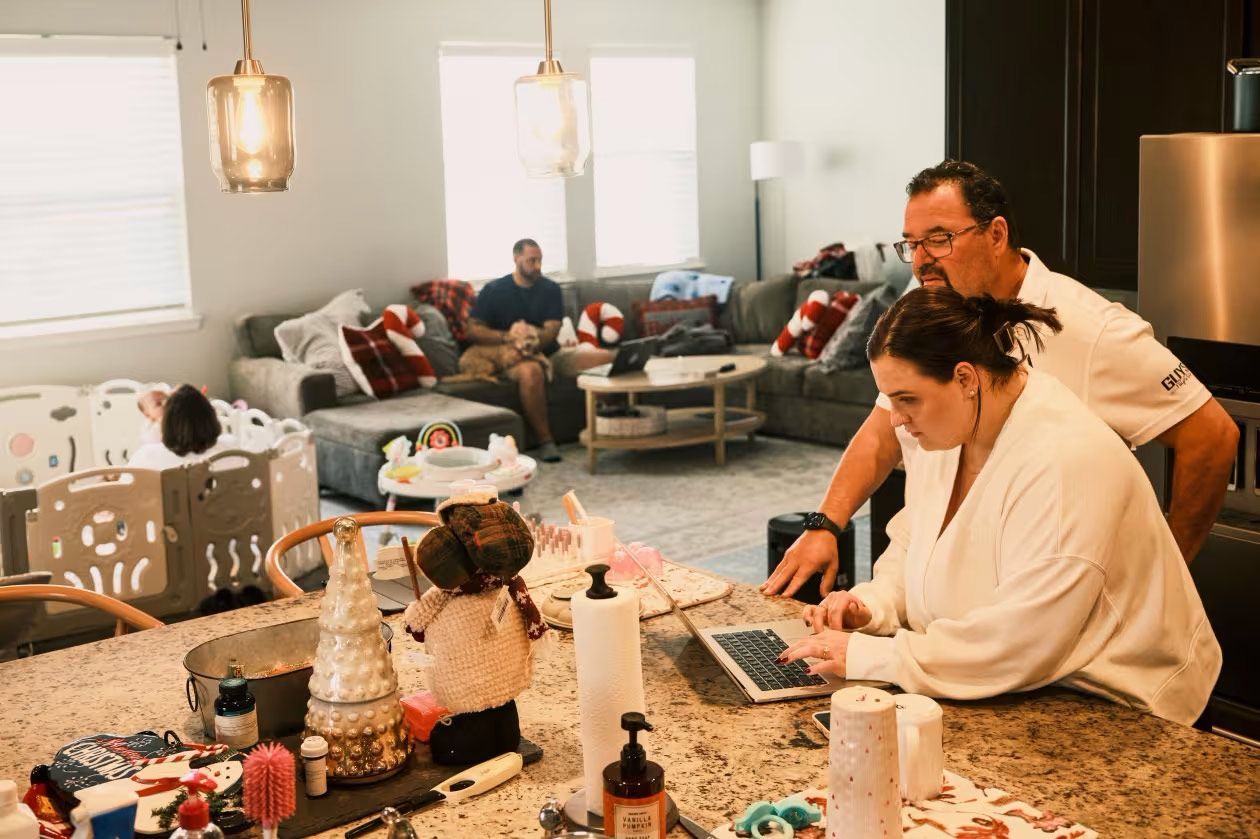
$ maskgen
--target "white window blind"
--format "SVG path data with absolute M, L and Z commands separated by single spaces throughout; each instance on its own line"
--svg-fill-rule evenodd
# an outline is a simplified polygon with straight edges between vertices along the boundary
M 695 67 L 692 57 L 664 56 L 592 56 L 590 64 L 593 128 L 596 259 L 599 268 L 678 265 L 699 258 L 696 146 Z
M 564 180 L 526 178 L 516 148 L 514 82 L 518 77 L 537 72 L 537 50 L 515 54 L 476 54 L 444 48 L 439 60 L 440 78 L 448 276 L 478 281 L 507 274 L 513 269 L 511 246 L 522 237 L 537 240 L 543 252 L 543 273 L 560 273 L 567 269 L 567 247 Z
M 0 37 L 0 228 L 0 326 L 84 316 L 183 308 L 190 304 L 180 120 L 176 68 L 171 42 L 154 38 L 34 38 Z

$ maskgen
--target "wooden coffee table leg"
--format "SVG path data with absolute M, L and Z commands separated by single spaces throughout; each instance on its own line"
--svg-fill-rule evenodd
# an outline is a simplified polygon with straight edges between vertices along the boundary
M 596 393 L 592 390 L 586 390 L 586 420 L 587 438 L 588 470 L 590 474 L 596 474 L 596 461 L 597 457 L 595 445 L 596 437 Z
M 756 411 L 756 379 L 748 379 L 745 387 L 746 399 L 746 408 L 750 413 Z M 753 442 L 755 437 L 755 432 L 749 432 L 747 438 L 749 442 Z
M 715 458 L 717 465 L 724 466 L 726 458 L 726 441 L 725 437 L 726 429 L 725 413 L 726 407 L 726 393 L 725 384 L 716 384 L 714 388 L 714 427 L 716 439 L 715 444 Z

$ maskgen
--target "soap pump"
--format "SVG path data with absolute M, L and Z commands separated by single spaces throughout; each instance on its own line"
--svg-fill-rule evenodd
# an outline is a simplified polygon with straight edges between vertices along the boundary
M 604 771 L 604 832 L 615 839 L 664 839 L 666 832 L 666 796 L 664 786 L 664 772 L 661 766 L 648 760 L 643 746 L 637 742 L 638 732 L 654 730 L 642 713 L 631 712 L 622 714 L 621 727 L 628 732 L 628 743 L 622 748 L 620 760 L 609 764 Z

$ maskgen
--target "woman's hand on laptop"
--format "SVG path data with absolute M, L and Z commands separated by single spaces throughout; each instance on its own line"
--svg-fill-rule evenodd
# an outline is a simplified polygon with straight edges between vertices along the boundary
M 780 656 L 777 663 L 784 664 L 804 658 L 811 658 L 819 660 L 807 669 L 810 674 L 829 673 L 841 678 L 846 678 L 848 632 L 828 629 L 794 641 Z
M 860 599 L 847 591 L 836 591 L 826 596 L 819 606 L 806 606 L 803 612 L 803 618 L 815 634 L 827 629 L 854 630 L 866 626 L 872 619 L 871 612 Z

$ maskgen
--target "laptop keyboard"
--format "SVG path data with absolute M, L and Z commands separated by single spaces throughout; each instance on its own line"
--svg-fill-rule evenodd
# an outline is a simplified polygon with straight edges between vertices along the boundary
M 772 629 L 761 629 L 715 634 L 712 637 L 752 680 L 759 689 L 770 691 L 827 684 L 821 676 L 807 674 L 807 665 L 800 660 L 784 665 L 777 664 L 776 659 L 788 647 L 782 638 Z

